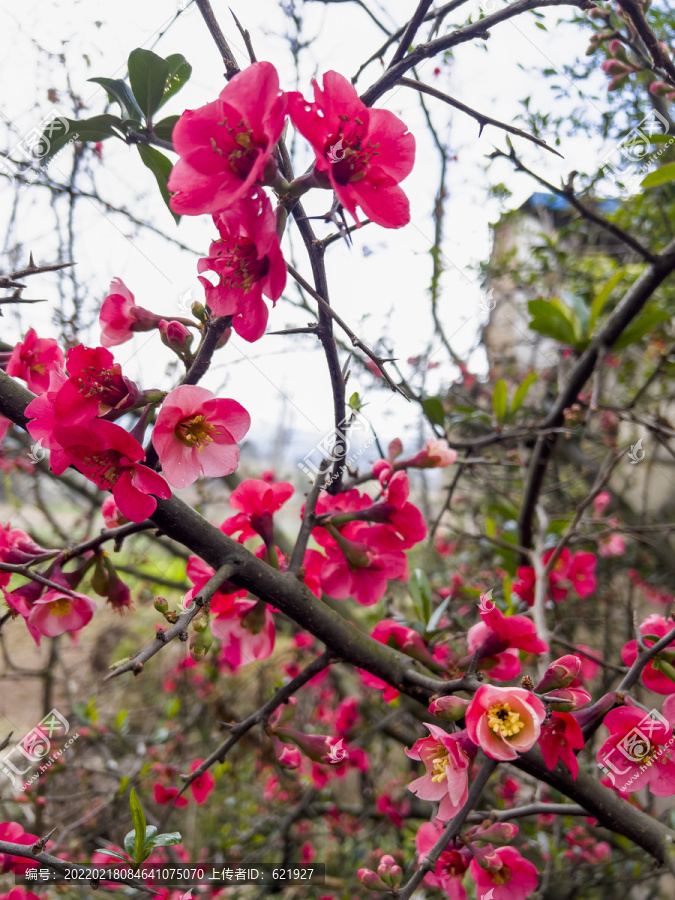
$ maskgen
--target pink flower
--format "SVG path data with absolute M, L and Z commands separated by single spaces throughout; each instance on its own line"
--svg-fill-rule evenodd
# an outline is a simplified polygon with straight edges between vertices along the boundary
M 101 345 L 106 348 L 122 344 L 131 339 L 133 333 L 152 330 L 158 327 L 162 317 L 136 305 L 134 297 L 121 279 L 115 278 L 111 282 L 110 291 L 104 300 L 100 312 L 99 320 L 101 328 Z
M 41 394 L 49 388 L 50 373 L 53 369 L 62 368 L 64 364 L 64 356 L 56 341 L 48 338 L 39 339 L 35 330 L 31 328 L 27 333 L 23 342 L 17 343 L 12 352 L 6 367 L 6 373 L 11 376 L 20 378 L 26 382 L 30 390 L 37 394 Z
M 231 494 L 229 500 L 231 506 L 240 512 L 236 515 L 225 520 L 220 527 L 225 534 L 231 535 L 241 531 L 238 539 L 241 544 L 257 535 L 263 538 L 268 548 L 273 542 L 274 531 L 272 515 L 284 505 L 294 492 L 293 485 L 287 482 L 269 482 L 259 479 L 246 479 Z
M 539 742 L 547 769 L 553 770 L 559 759 L 569 769 L 575 781 L 578 773 L 578 761 L 573 749 L 580 750 L 584 748 L 585 740 L 580 726 L 570 714 L 561 712 L 553 712 L 550 718 L 542 724 Z
M 236 469 L 239 461 L 239 449 L 237 444 L 246 434 L 250 426 L 250 415 L 237 401 L 226 399 L 216 399 L 213 393 L 202 387 L 191 385 L 181 385 L 168 394 L 159 412 L 152 437 L 152 442 L 158 454 L 167 481 L 174 487 L 181 488 L 191 485 L 201 474 L 212 477 L 228 476 Z
M 431 736 L 417 740 L 412 748 L 405 751 L 407 756 L 424 763 L 426 770 L 424 775 L 416 779 L 407 788 L 421 799 L 440 803 L 437 818 L 441 821 L 446 821 L 453 817 L 466 801 L 468 794 L 468 779 L 470 763 L 475 754 L 475 749 L 467 739 L 465 732 L 450 734 L 434 724 L 424 723 Z
M 327 547 L 327 557 L 323 565 L 321 576 L 322 587 L 326 594 L 334 599 L 346 599 L 350 597 L 364 606 L 370 606 L 378 602 L 384 594 L 389 580 L 403 578 L 407 573 L 407 560 L 404 553 L 400 548 L 400 540 L 384 525 L 369 526 L 365 523 L 355 522 L 347 525 L 336 538 L 339 547 Z
M 661 662 L 658 654 L 655 659 L 649 660 L 642 672 L 642 680 L 646 688 L 659 694 L 670 694 L 675 692 L 675 684 L 671 678 L 660 669 Z M 662 615 L 652 614 L 644 619 L 639 628 L 644 639 L 645 647 L 651 647 L 659 640 L 667 635 L 673 628 L 673 621 L 667 621 Z M 632 640 L 625 645 L 621 652 L 622 659 L 625 665 L 632 666 L 637 658 L 637 640 Z M 675 649 L 675 640 L 666 649 L 666 653 L 672 653 Z
M 467 709 L 465 718 L 467 732 L 472 741 L 480 747 L 487 756 L 500 761 L 516 759 L 519 753 L 523 753 L 530 749 L 538 740 L 542 723 L 546 716 L 546 711 L 543 703 L 531 693 L 524 689 L 482 685 L 472 699 Z
M 219 277 L 215 285 L 207 278 L 200 276 L 209 308 L 216 316 L 233 316 L 232 326 L 239 335 L 249 342 L 257 341 L 265 331 L 269 313 L 263 295 L 275 304 L 283 292 L 286 281 L 286 267 L 277 236 L 275 217 L 270 202 L 261 189 L 238 202 L 237 206 L 222 210 L 214 220 L 221 237 L 210 244 L 209 256 L 198 260 L 198 272 L 212 271 Z
M 597 762 L 618 790 L 625 793 L 631 793 L 647 786 L 653 795 L 663 797 L 675 795 L 675 762 L 673 758 L 672 727 L 675 721 L 675 709 L 671 703 L 664 703 L 663 714 L 648 712 L 633 706 L 626 706 L 612 710 L 605 716 L 603 723 L 611 733 L 596 754 Z
M 602 558 L 607 558 L 625 555 L 626 547 L 625 539 L 620 534 L 612 534 L 600 541 L 598 547 L 598 553 Z
M 54 434 L 61 446 L 68 461 L 102 489 L 112 491 L 113 497 L 120 511 L 131 521 L 141 523 L 157 509 L 155 496 L 167 500 L 172 494 L 166 482 L 158 473 L 137 461 L 145 458 L 143 447 L 120 426 L 96 418 L 84 427 L 56 427 Z M 62 470 L 55 472 L 61 475 Z
M 106 528 L 111 529 L 119 527 L 129 521 L 120 512 L 112 496 L 107 496 L 103 502 L 101 507 L 101 511 L 105 524 Z
M 504 643 L 482 620 L 469 628 L 467 635 L 467 645 L 470 656 L 479 651 L 478 669 L 489 672 L 491 679 L 509 681 L 516 677 L 521 671 L 521 666 L 518 649 L 508 648 L 502 649 Z
M 189 804 L 188 798 L 182 795 L 178 797 L 178 788 L 174 787 L 165 787 L 159 783 L 155 783 L 153 789 L 155 802 L 161 805 L 167 805 L 173 801 L 173 805 L 177 807 L 184 807 Z
M 40 636 L 53 637 L 68 632 L 78 631 L 90 621 L 96 608 L 96 602 L 87 596 L 82 594 L 68 595 L 55 589 L 49 589 L 38 599 L 33 604 L 27 619 L 27 624 L 37 644 L 40 645 Z
M 514 648 L 535 654 L 547 652 L 549 648 L 547 643 L 537 637 L 536 628 L 532 620 L 524 616 L 516 615 L 507 617 L 489 600 L 487 595 L 483 594 L 480 601 L 487 600 L 480 609 L 480 614 L 483 621 L 506 647 Z
M 604 513 L 611 501 L 611 494 L 605 491 L 596 495 L 593 502 L 594 508 L 594 513 L 597 518 L 601 517 Z
M 414 467 L 421 468 L 446 467 L 455 463 L 457 458 L 457 452 L 453 449 L 449 448 L 448 443 L 445 439 L 430 439 L 426 444 L 424 448 L 417 453 L 414 457 L 396 463 L 394 468 Z
M 280 92 L 278 74 L 270 62 L 258 62 L 236 75 L 222 90 L 218 99 L 194 111 L 185 111 L 173 129 L 172 140 L 180 158 L 173 168 L 168 183 L 169 190 L 175 193 L 171 200 L 171 208 L 178 214 L 198 215 L 204 213 L 216 213 L 242 199 L 256 183 L 263 183 L 271 173 L 265 170 L 273 166 L 272 153 L 283 128 L 286 109 L 286 97 Z
M 584 598 L 591 595 L 595 591 L 597 584 L 595 573 L 596 564 L 597 560 L 593 553 L 587 552 L 578 552 L 573 555 L 568 574 L 568 578 L 579 597 Z
M 190 789 L 197 804 L 202 805 L 207 799 L 215 787 L 216 782 L 214 776 L 207 770 L 190 784 Z M 203 761 L 202 759 L 196 759 L 191 763 L 190 771 L 193 772 L 200 766 Z
M 222 660 L 234 670 L 257 659 L 267 659 L 274 649 L 275 637 L 275 629 L 273 617 L 267 605 L 255 600 L 237 599 L 231 609 L 221 612 L 211 602 L 211 610 L 218 613 L 211 621 L 212 634 L 222 642 Z
M 134 382 L 122 375 L 121 365 L 115 363 L 111 352 L 102 347 L 87 348 L 80 344 L 68 351 L 66 361 L 68 377 L 56 394 L 55 403 L 55 411 L 56 421 L 60 424 L 84 424 L 97 416 L 103 416 L 113 410 L 125 410 L 144 403 L 145 398 Z
M 483 898 L 489 895 L 492 900 L 524 900 L 537 889 L 537 870 L 534 864 L 523 858 L 517 850 L 512 847 L 496 847 L 490 855 L 491 866 L 489 870 L 481 868 L 476 859 L 472 859 L 469 868 L 470 874 L 480 891 L 479 897 Z
M 310 142 L 316 155 L 315 171 L 323 175 L 327 187 L 332 187 L 341 203 L 356 220 L 356 207 L 360 206 L 370 220 L 385 227 L 396 228 L 408 224 L 410 216 L 408 199 L 398 184 L 412 171 L 415 154 L 415 139 L 402 121 L 389 111 L 366 107 L 349 81 L 333 70 L 324 74 L 322 89 L 313 79 L 315 102 L 310 104 L 298 92 L 288 93 L 289 113 L 293 124 Z
M 465 846 L 457 849 L 447 848 L 441 853 L 434 871 L 426 874 L 424 880 L 427 885 L 434 887 L 439 887 L 447 893 L 450 900 L 466 900 L 467 894 L 462 884 L 462 880 L 469 866 L 471 859 L 470 851 Z M 433 822 L 426 822 L 420 826 L 416 835 L 415 842 L 421 864 L 441 836 L 441 829 Z
M 580 672 L 582 664 L 580 657 L 570 654 L 555 660 L 549 665 L 543 677 L 534 689 L 539 693 L 545 693 L 559 688 L 566 687 L 574 682 Z
M 184 595 L 184 607 L 187 607 L 215 573 L 215 570 L 198 557 L 190 556 L 186 568 L 187 576 L 195 586 Z M 223 614 L 233 609 L 237 598 L 241 598 L 247 596 L 247 590 L 238 588 L 230 582 L 225 581 L 221 584 L 213 596 L 211 603 L 211 608 L 213 612 L 217 611 Z
M 12 843 L 31 846 L 39 840 L 39 836 L 24 831 L 21 825 L 14 821 L 0 822 L 0 840 Z M 4 873 L 11 871 L 16 874 L 23 874 L 30 868 L 35 868 L 40 864 L 27 858 L 5 854 L 0 854 L 1 870 Z M 47 847 L 52 843 L 48 842 Z

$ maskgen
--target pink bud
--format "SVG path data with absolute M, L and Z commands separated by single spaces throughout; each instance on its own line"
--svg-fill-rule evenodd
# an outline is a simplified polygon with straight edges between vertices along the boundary
M 402 875 L 402 870 L 392 855 L 387 854 L 382 856 L 378 867 L 377 872 L 381 879 L 387 884 L 393 887 L 397 887 L 401 883 Z
M 338 763 L 344 761 L 347 757 L 347 752 L 343 741 L 327 735 L 307 735 L 288 728 L 278 728 L 276 732 L 280 737 L 294 743 L 307 756 L 313 761 L 319 763 Z
M 457 721 L 464 717 L 465 712 L 470 701 L 451 695 L 440 697 L 432 702 L 429 707 L 429 711 L 437 717 L 445 721 Z
M 581 669 L 582 662 L 579 657 L 572 655 L 566 655 L 556 660 L 549 665 L 542 679 L 534 689 L 539 693 L 546 693 L 555 689 L 567 687 L 578 675 Z
M 634 69 L 625 63 L 617 59 L 611 58 L 602 63 L 601 67 L 604 72 L 609 75 L 621 77 L 626 76 L 632 73 Z
M 390 479 L 394 471 L 393 467 L 389 461 L 385 460 L 377 460 L 373 465 L 373 475 L 379 480 L 381 484 L 386 484 Z
M 401 440 L 395 437 L 390 443 L 388 449 L 388 459 L 391 463 L 401 454 L 403 449 Z
M 550 704 L 552 710 L 563 712 L 571 712 L 587 705 L 591 699 L 591 695 L 586 691 L 580 688 L 568 688 L 556 689 L 554 695 L 548 695 L 546 699 Z
M 604 513 L 611 501 L 611 495 L 608 491 L 603 491 L 594 498 L 594 510 L 596 517 L 601 517 Z
M 389 891 L 389 886 L 384 883 L 380 878 L 377 873 L 369 869 L 363 868 L 358 870 L 357 877 L 362 884 L 371 890 L 382 891 Z
M 184 355 L 189 353 L 193 337 L 186 327 L 181 323 L 174 320 L 169 321 L 162 319 L 159 324 L 160 337 L 163 343 L 179 355 Z
M 300 767 L 302 760 L 300 752 L 297 747 L 292 747 L 287 744 L 283 744 L 278 739 L 274 739 L 275 751 L 279 763 L 283 768 L 292 769 L 296 769 Z
M 610 55 L 615 58 L 623 61 L 627 63 L 629 62 L 624 44 L 619 40 L 611 40 L 608 46 Z
M 664 82 L 657 81 L 650 83 L 649 89 L 650 93 L 655 96 L 666 96 L 673 91 L 673 87 Z

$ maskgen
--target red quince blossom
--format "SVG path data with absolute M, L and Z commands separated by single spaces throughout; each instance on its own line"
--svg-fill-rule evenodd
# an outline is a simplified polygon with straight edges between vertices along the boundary
M 257 535 L 263 538 L 267 547 L 273 542 L 273 514 L 279 510 L 293 494 L 294 486 L 287 482 L 270 482 L 259 479 L 246 479 L 230 495 L 229 504 L 240 513 L 225 520 L 220 529 L 226 534 L 230 535 L 240 532 L 238 540 L 241 544 Z
M 560 554 L 549 576 L 549 591 L 554 601 L 558 602 L 566 598 L 568 591 L 568 584 L 572 586 L 580 598 L 585 598 L 595 591 L 597 583 L 595 574 L 596 558 L 591 552 L 578 552 L 572 555 L 568 548 L 564 548 Z M 534 569 L 528 565 L 517 569 L 518 580 L 513 584 L 513 591 L 525 602 L 530 606 L 534 604 L 535 574 Z M 542 560 L 545 566 L 555 551 L 550 550 L 543 554 Z
M 103 502 L 101 508 L 101 513 L 103 517 L 106 528 L 111 529 L 119 527 L 129 521 L 120 512 L 112 496 L 108 496 Z
M 39 836 L 26 832 L 20 824 L 14 821 L 0 822 L 0 840 L 10 843 L 20 844 L 31 846 L 39 840 Z M 39 863 L 28 858 L 16 856 L 9 854 L 0 854 L 0 869 L 2 873 L 12 872 L 16 874 L 23 874 L 29 869 L 38 867 Z M 47 842 L 48 849 L 52 842 Z
M 458 849 L 446 848 L 441 854 L 433 872 L 426 873 L 424 880 L 431 887 L 439 887 L 447 893 L 450 900 L 466 900 L 467 894 L 462 881 L 471 861 L 471 853 L 467 847 L 459 847 Z M 426 822 L 419 827 L 415 842 L 421 864 L 441 836 L 442 829 L 433 822 Z
M 322 88 L 313 80 L 315 102 L 309 104 L 299 92 L 288 93 L 289 114 L 294 125 L 310 142 L 316 155 L 315 171 L 324 177 L 326 187 L 332 187 L 340 202 L 357 221 L 356 209 L 359 205 L 371 221 L 389 228 L 399 228 L 410 221 L 409 201 L 399 184 L 412 171 L 415 155 L 415 139 L 401 120 L 388 110 L 367 108 L 349 81 L 337 72 L 329 71 L 324 74 Z
M 189 804 L 189 800 L 184 796 L 178 796 L 179 789 L 175 787 L 165 787 L 159 783 L 155 783 L 153 787 L 154 797 L 155 802 L 161 805 L 167 805 L 173 801 L 173 805 L 177 807 L 184 807 Z
M 97 419 L 88 423 L 86 427 L 76 426 L 55 427 L 54 436 L 61 446 L 68 461 L 102 489 L 111 491 L 118 508 L 131 521 L 141 523 L 155 511 L 157 505 L 155 497 L 167 499 L 171 496 L 170 488 L 160 475 L 140 462 L 145 456 L 142 446 L 122 428 L 112 423 Z
M 394 464 L 394 469 L 400 469 L 408 467 L 425 468 L 446 467 L 455 463 L 457 459 L 457 452 L 453 449 L 449 448 L 447 440 L 433 438 L 426 442 L 426 446 L 414 456 L 409 459 L 400 461 Z
M 391 478 L 387 487 L 384 499 L 360 511 L 359 518 L 369 521 L 387 523 L 400 539 L 400 545 L 402 549 L 410 548 L 424 539 L 427 532 L 426 525 L 419 509 L 413 504 L 408 501 L 409 493 L 409 478 L 404 472 L 396 472 Z
M 383 644 L 393 646 L 410 656 L 422 662 L 430 662 L 433 658 L 420 634 L 413 629 L 403 625 L 391 619 L 384 619 L 377 623 L 371 633 L 372 638 Z
M 0 527 L 0 561 L 11 564 L 22 564 L 34 561 L 50 555 L 50 551 L 38 545 L 22 529 L 12 529 L 9 523 L 4 527 Z M 0 587 L 5 586 L 11 579 L 11 573 L 0 571 Z
M 56 368 L 62 368 L 64 364 L 64 356 L 56 341 L 49 338 L 38 338 L 35 329 L 30 328 L 23 341 L 16 344 L 7 362 L 6 373 L 11 376 L 20 378 L 26 382 L 30 390 L 37 394 L 41 394 L 49 388 L 50 372 Z
M 596 759 L 617 789 L 625 793 L 632 793 L 646 786 L 653 795 L 663 797 L 675 795 L 675 764 L 673 742 L 673 725 L 675 721 L 675 705 L 669 697 L 663 707 L 663 714 L 657 714 L 632 706 L 626 706 L 612 710 L 605 716 L 603 723 L 611 733 L 597 752 Z
M 548 769 L 553 770 L 560 759 L 569 770 L 576 781 L 579 766 L 577 758 L 573 751 L 584 749 L 585 741 L 581 728 L 571 714 L 560 712 L 553 712 L 550 718 L 542 724 L 539 743 L 545 763 Z
M 215 569 L 207 565 L 200 557 L 190 556 L 186 568 L 186 575 L 195 586 L 184 595 L 183 604 L 186 609 L 187 607 L 215 573 Z M 213 596 L 211 603 L 212 611 L 214 607 L 214 601 L 218 610 L 222 613 L 234 608 L 236 599 L 246 597 L 247 593 L 246 589 L 241 589 L 229 582 L 225 581 L 219 587 Z
M 375 605 L 385 593 L 388 581 L 406 577 L 408 569 L 406 556 L 400 548 L 400 540 L 384 525 L 369 526 L 361 521 L 348 524 L 339 534 L 338 540 L 339 546 L 327 548 L 327 557 L 323 565 L 321 579 L 324 592 L 334 599 L 340 600 L 350 597 L 365 606 Z
M 236 401 L 229 399 L 217 399 L 212 392 L 202 387 L 193 385 L 181 385 L 167 395 L 159 412 L 152 436 L 152 442 L 161 462 L 163 472 L 169 484 L 177 488 L 188 487 L 201 475 L 217 477 L 231 474 L 238 466 L 240 452 L 236 442 L 242 440 L 250 427 L 251 420 L 247 411 Z
M 102 347 L 87 348 L 80 344 L 68 351 L 66 359 L 66 369 L 68 377 L 56 395 L 55 402 L 55 411 L 56 421 L 61 424 L 77 425 L 84 424 L 97 416 L 103 416 L 113 410 L 120 411 L 143 404 L 144 396 L 133 381 L 123 376 L 121 366 L 115 362 L 111 352 Z
M 494 848 L 488 857 L 489 869 L 483 869 L 475 858 L 470 861 L 469 872 L 480 892 L 479 896 L 486 897 L 490 891 L 491 900 L 524 900 L 537 889 L 537 870 L 534 864 L 527 860 L 513 847 L 506 846 Z
M 172 141 L 180 158 L 173 168 L 168 183 L 169 191 L 175 192 L 170 204 L 175 213 L 188 215 L 213 214 L 236 203 L 249 193 L 255 184 L 274 180 L 276 172 L 272 154 L 283 128 L 286 111 L 286 96 L 280 92 L 278 73 L 270 62 L 256 62 L 235 76 L 220 93 L 218 99 L 196 110 L 186 110 L 173 128 Z
M 465 731 L 450 735 L 442 728 L 434 724 L 424 723 L 431 736 L 417 740 L 412 748 L 404 750 L 409 758 L 423 762 L 426 769 L 426 773 L 409 784 L 407 788 L 421 799 L 439 802 L 437 817 L 440 821 L 449 821 L 466 802 L 468 794 L 468 779 L 470 764 L 476 753 L 476 749 L 468 738 Z
M 275 305 L 284 290 L 287 272 L 276 229 L 276 220 L 269 200 L 261 189 L 245 198 L 234 207 L 223 210 L 214 219 L 220 237 L 211 243 L 208 256 L 198 261 L 198 272 L 213 271 L 218 277 L 216 285 L 200 274 L 199 279 L 204 288 L 207 303 L 212 313 L 218 316 L 232 316 L 232 328 L 248 342 L 254 342 L 264 334 L 269 314 L 263 295 Z
M 269 607 L 261 601 L 242 599 L 236 599 L 233 605 L 226 609 L 215 596 L 211 603 L 211 611 L 216 614 L 211 620 L 211 630 L 214 636 L 222 642 L 221 660 L 235 672 L 239 667 L 258 659 L 267 659 L 274 649 L 275 637 L 274 621 Z
M 190 783 L 190 789 L 197 804 L 200 805 L 204 804 L 215 787 L 216 783 L 214 776 L 208 770 Z M 190 771 L 193 772 L 203 763 L 203 759 L 195 759 L 191 764 Z
M 642 681 L 647 689 L 663 695 L 675 693 L 675 681 L 659 669 L 665 663 L 669 665 L 667 658 L 659 659 L 660 654 L 648 662 L 642 672 Z M 652 614 L 644 619 L 639 628 L 647 648 L 651 647 L 659 640 L 673 630 L 673 621 L 667 621 L 662 615 Z M 631 640 L 622 648 L 621 656 L 625 665 L 632 666 L 637 658 L 637 640 Z M 675 649 L 675 640 L 666 649 L 665 654 L 671 654 Z
M 91 620 L 96 609 L 96 602 L 84 594 L 74 593 L 74 597 L 56 589 L 50 589 L 35 601 L 30 609 L 26 622 L 30 632 L 39 647 L 41 636 L 52 637 L 68 632 L 77 632 Z
M 481 602 L 480 615 L 482 620 L 505 647 L 513 648 L 534 654 L 547 652 L 549 648 L 547 643 L 539 638 L 536 633 L 536 627 L 530 619 L 524 616 L 516 615 L 507 617 L 491 602 L 486 594 L 481 594 Z
M 517 759 L 518 753 L 527 752 L 539 738 L 541 726 L 546 716 L 545 705 L 531 693 L 522 688 L 498 687 L 491 685 L 482 685 L 471 700 L 465 716 L 467 733 L 473 742 L 479 746 L 487 756 L 500 761 Z
M 134 296 L 120 278 L 114 278 L 111 283 L 109 294 L 105 298 L 101 307 L 99 318 L 101 329 L 101 345 L 106 348 L 122 344 L 131 339 L 133 333 L 151 331 L 158 327 L 162 317 L 136 305 Z

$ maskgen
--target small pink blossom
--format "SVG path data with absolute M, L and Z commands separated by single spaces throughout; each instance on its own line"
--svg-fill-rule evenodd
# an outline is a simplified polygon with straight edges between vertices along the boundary
M 27 624 L 37 644 L 40 645 L 40 636 L 53 637 L 68 632 L 77 632 L 90 621 L 96 608 L 96 602 L 86 595 L 75 593 L 73 597 L 55 589 L 49 589 L 39 598 L 33 604 L 27 619 Z
M 424 775 L 416 779 L 407 788 L 421 799 L 440 803 L 437 818 L 442 821 L 448 821 L 465 804 L 468 794 L 468 777 L 470 764 L 475 752 L 464 732 L 449 734 L 437 725 L 425 723 L 425 727 L 430 731 L 430 737 L 420 739 L 409 749 L 405 751 L 407 756 L 424 763 L 426 770 Z
M 236 443 L 243 439 L 250 426 L 250 415 L 236 400 L 218 399 L 207 389 L 193 385 L 181 385 L 168 394 L 160 410 L 153 433 L 152 442 L 158 454 L 167 481 L 174 487 L 181 488 L 191 485 L 201 474 L 212 477 L 228 476 L 236 469 L 239 461 L 239 448 Z
M 487 756 L 500 761 L 513 760 L 531 748 L 539 738 L 541 726 L 546 716 L 546 710 L 544 704 L 530 692 L 521 688 L 499 687 L 491 685 L 482 685 L 472 699 L 467 709 L 465 718 L 467 732 L 472 741 L 482 749 Z
M 133 333 L 153 330 L 158 327 L 162 317 L 136 305 L 134 296 L 129 290 L 121 279 L 115 278 L 111 281 L 110 291 L 104 300 L 100 312 L 99 320 L 101 328 L 101 345 L 106 348 L 122 344 L 131 339 Z
M 537 889 L 537 868 L 512 847 L 496 847 L 490 855 L 490 868 L 486 870 L 479 865 L 476 859 L 472 859 L 469 868 L 470 874 L 479 890 L 478 896 L 482 898 L 490 896 L 491 900 L 524 900 Z
M 30 328 L 23 342 L 17 343 L 12 352 L 6 367 L 6 373 L 11 376 L 20 378 L 26 382 L 30 390 L 37 394 L 45 392 L 49 386 L 51 370 L 64 367 L 64 355 L 55 340 L 50 338 L 38 338 L 35 330 Z

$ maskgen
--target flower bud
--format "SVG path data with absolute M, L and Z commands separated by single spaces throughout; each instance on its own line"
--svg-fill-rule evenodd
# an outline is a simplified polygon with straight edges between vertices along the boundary
M 205 324 L 207 323 L 209 318 L 204 305 L 197 301 L 192 303 L 191 308 L 192 315 L 199 321 Z
M 396 862 L 393 856 L 387 854 L 382 856 L 378 866 L 377 873 L 384 883 L 395 888 L 399 886 L 401 882 L 403 873 L 401 868 Z
M 300 767 L 302 759 L 299 749 L 283 743 L 275 738 L 274 743 L 277 760 L 282 767 L 288 769 L 296 769 Z
M 382 881 L 377 873 L 369 869 L 363 868 L 358 870 L 357 877 L 362 884 L 370 890 L 379 891 L 389 891 L 390 887 Z
M 169 608 L 166 599 L 163 597 L 156 597 L 154 601 L 154 606 L 157 611 L 163 614 L 167 613 Z
M 181 357 L 189 355 L 193 337 L 186 327 L 180 322 L 173 320 L 168 321 L 163 319 L 159 324 L 160 337 L 163 343 Z
M 555 711 L 566 712 L 571 712 L 587 705 L 591 699 L 591 695 L 586 691 L 580 688 L 562 688 L 557 690 L 552 694 L 548 694 L 545 698 L 549 704 L 551 709 Z
M 566 655 L 552 662 L 547 669 L 542 679 L 534 689 L 539 693 L 545 693 L 560 688 L 567 687 L 578 675 L 581 669 L 581 659 L 574 655 Z
M 429 707 L 429 712 L 441 719 L 445 721 L 455 722 L 463 718 L 470 701 L 451 695 L 440 697 L 432 701 Z

